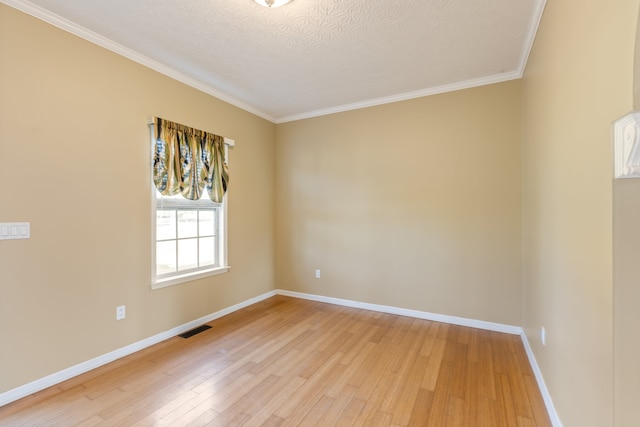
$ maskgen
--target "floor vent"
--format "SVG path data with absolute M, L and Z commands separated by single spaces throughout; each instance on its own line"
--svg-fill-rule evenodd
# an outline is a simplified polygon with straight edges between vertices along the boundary
M 183 338 L 188 338 L 204 331 L 211 328 L 211 326 L 207 325 L 203 325 L 198 327 L 197 327 L 181 334 L 178 335 Z

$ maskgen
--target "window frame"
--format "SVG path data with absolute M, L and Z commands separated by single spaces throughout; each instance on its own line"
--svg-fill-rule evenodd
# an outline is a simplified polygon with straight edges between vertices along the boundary
M 213 216 L 218 219 L 215 225 L 217 242 L 216 246 L 218 262 L 215 266 L 206 266 L 181 272 L 177 271 L 170 275 L 157 275 L 156 268 L 156 244 L 157 228 L 156 219 L 158 208 L 157 190 L 153 181 L 153 170 L 149 173 L 151 189 L 151 289 L 155 290 L 228 272 L 230 268 L 228 261 L 228 190 L 224 195 L 222 203 L 207 202 L 202 200 L 196 201 L 185 200 L 168 203 L 176 212 L 183 206 L 185 210 L 208 206 L 217 208 L 217 214 Z M 151 118 L 149 123 L 151 138 L 151 161 L 153 162 L 155 139 L 153 121 Z M 228 164 L 228 148 L 234 146 L 235 142 L 228 138 L 224 138 L 225 157 Z

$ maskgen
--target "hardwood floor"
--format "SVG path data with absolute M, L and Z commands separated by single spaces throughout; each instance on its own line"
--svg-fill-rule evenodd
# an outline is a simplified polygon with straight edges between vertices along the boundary
M 410 426 L 551 426 L 545 407 L 519 336 L 505 334 L 285 297 L 276 296 L 209 323 L 212 328 L 186 339 L 176 337 L 21 400 L 0 408 L 0 425 L 23 426 L 150 426 L 155 425 L 190 426 Z

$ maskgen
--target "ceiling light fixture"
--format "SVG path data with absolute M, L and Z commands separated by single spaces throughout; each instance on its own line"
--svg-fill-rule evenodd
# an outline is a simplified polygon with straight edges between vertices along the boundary
M 278 7 L 283 6 L 291 2 L 293 0 L 254 0 L 256 3 L 262 6 L 270 8 L 274 8 Z

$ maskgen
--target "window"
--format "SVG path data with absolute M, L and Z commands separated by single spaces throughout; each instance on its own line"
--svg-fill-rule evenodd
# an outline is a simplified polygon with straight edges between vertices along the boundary
M 155 287 L 160 287 L 211 274 L 226 271 L 225 254 L 225 215 L 224 202 L 220 204 L 213 203 L 205 197 L 197 201 L 186 200 L 181 196 L 162 196 L 156 189 L 155 200 L 155 260 L 154 264 L 155 274 Z
M 207 146 L 206 133 L 194 130 L 196 136 L 206 135 L 194 142 L 194 137 L 186 132 L 191 129 L 157 118 L 152 124 L 153 165 L 152 188 L 152 288 L 155 289 L 228 271 L 226 255 L 226 185 L 229 177 L 226 167 L 227 148 L 233 141 L 216 136 L 218 146 L 215 150 Z M 215 169 L 224 163 L 224 173 L 217 177 L 221 191 L 215 192 Z M 169 135 L 159 127 L 168 125 L 180 130 Z M 159 137 L 155 139 L 153 130 L 157 130 Z M 193 177 L 198 177 L 199 182 L 193 182 Z M 180 133 L 185 128 L 185 137 Z M 215 162 L 209 158 L 218 158 Z

